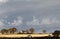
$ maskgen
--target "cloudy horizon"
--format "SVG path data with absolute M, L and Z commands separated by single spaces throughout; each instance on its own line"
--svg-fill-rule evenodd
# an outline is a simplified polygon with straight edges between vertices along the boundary
M 4 28 L 16 27 L 18 30 L 27 29 L 31 28 L 32 26 L 35 30 L 35 32 L 42 32 L 43 29 L 46 29 L 48 33 L 49 32 L 52 32 L 56 30 L 60 30 L 60 0 L 0 0 L 0 30 Z

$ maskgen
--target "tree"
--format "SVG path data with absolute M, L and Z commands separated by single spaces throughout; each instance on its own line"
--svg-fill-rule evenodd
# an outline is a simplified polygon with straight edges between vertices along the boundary
M 26 30 L 27 34 L 29 34 L 29 30 L 27 28 Z
M 8 30 L 6 29 L 2 29 L 0 32 L 3 34 L 7 34 L 8 32 Z
M 9 32 L 14 34 L 17 30 L 14 26 L 13 28 L 11 28 L 10 27 Z
M 59 30 L 55 30 L 57 31 L 53 31 L 55 32 L 51 34 L 55 36 L 53 37 L 59 37 L 60 33 L 60 31 Z
M 46 30 L 45 29 L 41 32 L 46 33 Z
M 29 31 L 30 33 L 34 33 L 34 28 L 30 28 Z

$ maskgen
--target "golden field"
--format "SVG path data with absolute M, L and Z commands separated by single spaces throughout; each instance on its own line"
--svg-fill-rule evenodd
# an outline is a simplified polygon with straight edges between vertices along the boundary
M 0 37 L 18 37 L 16 38 L 21 37 L 28 37 L 28 35 L 32 36 L 33 37 L 43 37 L 51 35 L 49 34 L 0 34 Z

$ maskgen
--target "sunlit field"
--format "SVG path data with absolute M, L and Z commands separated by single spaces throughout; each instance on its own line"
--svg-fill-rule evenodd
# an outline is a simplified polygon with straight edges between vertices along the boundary
M 33 37 L 44 37 L 50 35 L 48 34 L 0 34 L 0 37 L 28 37 L 28 35 L 32 36 Z
M 55 39 L 55 38 L 59 39 L 59 36 L 58 38 L 56 37 L 52 37 L 52 34 L 51 37 L 47 37 L 50 35 L 48 34 L 0 34 L 0 39 Z M 29 38 L 28 36 L 30 35 L 32 37 Z
M 0 39 L 60 39 L 60 37 L 51 37 L 53 36 L 49 37 L 49 34 L 0 34 Z M 33 36 L 29 38 L 28 35 Z

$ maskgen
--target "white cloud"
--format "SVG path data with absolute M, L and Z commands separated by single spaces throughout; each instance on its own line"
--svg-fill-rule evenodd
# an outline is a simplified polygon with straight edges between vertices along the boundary
M 4 24 L 4 20 L 2 18 L 0 21 L 0 27 L 2 27 L 6 24 Z
M 36 17 L 34 17 L 32 21 L 28 21 L 27 24 L 28 25 L 33 25 L 31 26 L 35 25 L 39 26 L 37 25 L 49 25 L 60 24 L 60 20 L 59 20 L 56 18 L 49 18 L 51 17 L 46 18 L 42 18 L 42 20 L 39 20 L 39 17 L 37 20 Z
M 3 26 L 4 24 L 1 20 L 0 22 L 0 26 Z
M 46 18 L 44 19 L 42 19 L 41 24 L 41 25 L 46 24 L 51 24 L 51 23 L 50 19 Z
M 8 2 L 8 0 L 0 0 L 0 3 L 4 3 Z
M 36 18 L 35 16 L 34 16 L 32 21 L 27 22 L 27 25 L 40 25 L 40 21 L 37 19 Z
M 19 26 L 19 25 L 22 25 L 23 23 L 22 20 L 23 20 L 22 17 L 19 16 L 19 17 L 17 17 L 17 20 L 14 20 L 14 22 L 11 23 L 12 26 Z M 9 24 L 10 24 L 10 23 Z
M 44 25 L 42 24 L 47 25 L 59 24 L 60 22 L 60 20 L 56 19 L 58 18 L 51 18 L 53 19 L 49 18 L 45 18 L 41 20 L 41 25 Z

